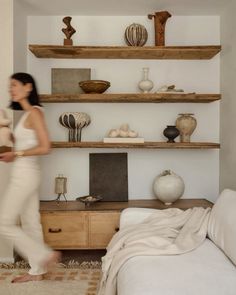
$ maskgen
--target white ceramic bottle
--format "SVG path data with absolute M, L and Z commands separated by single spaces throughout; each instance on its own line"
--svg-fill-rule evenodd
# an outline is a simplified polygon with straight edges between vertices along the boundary
M 150 68 L 146 67 L 144 68 L 143 69 L 143 80 L 141 80 L 138 84 L 139 88 L 143 93 L 147 93 L 150 92 L 153 87 L 153 83 L 148 77 L 149 73 L 149 69 Z

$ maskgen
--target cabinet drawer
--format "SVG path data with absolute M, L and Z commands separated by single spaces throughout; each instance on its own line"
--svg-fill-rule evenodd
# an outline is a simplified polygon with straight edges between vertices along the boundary
M 120 213 L 121 212 L 98 212 L 96 213 L 90 213 L 89 216 L 89 246 L 90 248 L 101 249 L 106 248 L 106 247 L 114 234 L 116 233 L 119 227 Z
M 41 218 L 44 236 L 45 242 L 53 248 L 56 249 L 68 249 L 87 248 L 88 244 L 88 218 L 86 213 L 80 212 L 50 212 L 48 213 L 42 213 Z

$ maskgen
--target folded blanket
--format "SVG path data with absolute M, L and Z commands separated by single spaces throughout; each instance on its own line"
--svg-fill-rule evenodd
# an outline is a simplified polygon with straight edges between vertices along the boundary
M 135 256 L 166 255 L 175 255 L 188 252 L 198 247 L 206 238 L 208 221 L 211 208 L 204 209 L 200 207 L 196 207 L 184 211 L 176 208 L 172 208 L 163 210 L 158 210 L 140 224 L 136 225 L 128 226 L 114 235 L 107 248 L 107 253 L 102 259 L 102 269 L 103 273 L 98 294 L 99 295 L 116 295 L 116 284 L 118 271 L 127 260 Z

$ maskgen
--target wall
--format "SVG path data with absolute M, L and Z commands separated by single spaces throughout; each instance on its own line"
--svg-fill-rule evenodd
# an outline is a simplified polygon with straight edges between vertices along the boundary
M 235 28 L 236 22 L 235 17 L 236 3 L 232 2 L 230 6 L 228 6 L 221 18 L 221 41 L 223 48 L 221 63 L 221 83 L 222 99 L 221 104 L 220 137 L 222 146 L 220 154 L 220 189 L 229 188 L 236 190 L 236 183 L 235 179 L 236 171 L 236 119 L 235 115 L 236 103 L 235 97 L 236 89 L 235 76 L 236 78 L 236 43 Z
M 24 8 L 20 2 L 15 0 L 14 3 L 14 72 L 25 72 L 27 69 L 27 53 L 26 55 L 27 49 L 27 19 L 26 12 Z
M 14 32 L 13 30 L 14 36 L 14 49 L 13 53 L 14 57 L 14 72 L 27 72 L 27 21 L 26 8 L 24 4 L 24 3 L 14 0 Z M 16 125 L 22 114 L 22 112 L 20 111 L 14 111 L 13 113 L 14 121 L 14 125 Z
M 0 34 L 2 42 L 5 46 L 0 46 L 0 99 L 0 108 L 6 109 L 9 100 L 8 93 L 8 78 L 13 70 L 13 0 L 0 0 Z M 12 246 L 8 244 L 0 237 L 0 261 L 2 262 L 13 261 Z M 0 163 L 0 202 L 6 186 L 7 180 L 8 182 L 10 164 Z M 11 112 L 7 112 L 9 116 L 12 116 Z
M 155 84 L 153 91 L 165 84 L 174 84 L 179 88 L 183 88 L 187 92 L 210 93 L 220 93 L 220 59 L 219 55 L 210 60 L 201 61 L 159 60 L 72 60 L 38 59 L 28 51 L 28 70 L 36 77 L 41 93 L 51 93 L 51 68 L 63 67 L 74 68 L 92 68 L 92 79 L 100 79 L 109 80 L 112 85 L 108 91 L 114 93 L 138 91 L 137 84 L 142 78 L 142 67 L 150 67 L 150 78 Z M 92 117 L 92 124 L 82 131 L 82 140 L 101 140 L 110 128 L 115 128 L 126 122 L 148 141 L 160 141 L 167 140 L 161 135 L 166 125 L 174 124 L 176 118 L 179 113 L 188 112 L 194 113 L 198 121 L 198 126 L 192 137 L 192 141 L 206 141 L 219 142 L 219 102 L 207 104 L 80 104 L 45 104 L 45 113 L 52 140 L 67 140 L 67 131 L 58 122 L 59 115 L 65 111 L 81 111 L 86 112 Z M 171 169 L 183 177 L 186 185 L 184 198 L 207 198 L 214 201 L 218 195 L 219 185 L 219 151 L 212 150 L 128 150 L 129 188 L 129 199 L 140 199 L 153 197 L 152 186 L 153 178 L 165 169 Z M 42 159 L 43 175 L 43 184 L 41 188 L 41 199 L 54 199 L 54 178 L 58 173 L 62 173 L 68 177 L 68 200 L 89 193 L 89 153 L 99 152 L 117 152 L 117 150 L 105 149 L 59 149 Z M 78 31 L 73 37 L 75 45 L 124 45 L 123 34 L 126 26 L 134 22 L 141 23 L 146 26 L 149 34 L 148 45 L 154 45 L 154 34 L 153 21 L 148 20 L 146 16 L 118 17 L 108 16 L 92 17 L 81 16 L 73 17 L 72 24 Z M 215 45 L 220 44 L 220 19 L 216 16 L 179 16 L 171 18 L 167 25 L 166 40 L 166 45 Z M 64 36 L 60 29 L 65 26 L 61 21 L 63 16 L 56 17 L 28 17 L 28 44 L 62 44 Z

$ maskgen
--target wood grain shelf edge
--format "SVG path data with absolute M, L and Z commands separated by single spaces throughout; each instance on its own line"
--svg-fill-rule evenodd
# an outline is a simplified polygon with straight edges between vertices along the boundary
M 155 142 L 133 143 L 106 143 L 98 141 L 94 141 L 72 142 L 54 141 L 50 144 L 52 144 L 52 148 L 122 148 L 145 149 L 217 149 L 221 148 L 219 143 L 204 142 L 198 142 L 182 143 L 177 142 L 175 143 L 159 142 Z
M 52 45 L 46 45 L 30 44 L 29 47 L 30 51 L 38 58 L 68 58 L 101 59 L 185 59 L 189 60 L 200 59 L 210 59 L 222 50 L 220 45 L 190 46 L 146 46 L 142 47 L 124 46 L 74 46 Z
M 186 103 L 208 103 L 222 99 L 220 94 L 204 94 L 186 93 L 182 94 L 176 93 L 151 93 L 147 94 L 139 93 L 121 93 L 117 94 L 107 93 L 101 94 L 40 94 L 40 101 L 46 103 L 55 103 L 59 102 L 63 103 L 77 103 L 75 102 L 86 103 Z

